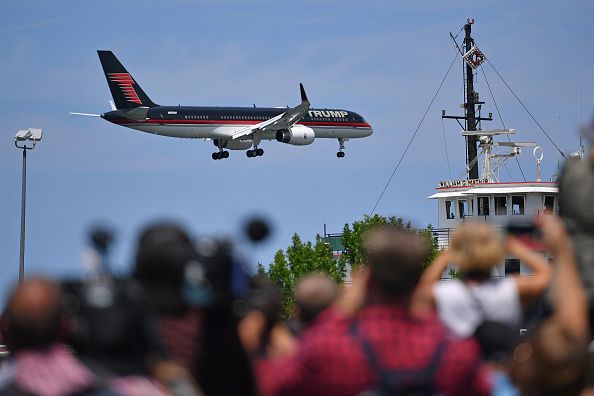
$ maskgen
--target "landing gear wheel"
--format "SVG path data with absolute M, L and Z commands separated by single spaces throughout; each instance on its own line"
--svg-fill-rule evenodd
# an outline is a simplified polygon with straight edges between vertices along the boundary
M 223 158 L 229 158 L 229 152 L 227 151 L 225 151 L 221 153 Z
M 341 151 L 339 151 L 338 153 L 337 151 L 337 156 L 338 158 L 342 158 L 345 157 L 345 153 Z
M 264 152 L 264 150 L 260 148 L 259 148 L 255 150 L 258 157 L 259 156 L 263 156 Z
M 246 156 L 249 158 L 251 158 L 253 155 L 252 156 L 253 152 L 252 150 L 247 150 L 246 152 Z
M 218 152 L 214 152 L 213 154 L 212 152 L 212 159 L 214 160 L 218 160 L 219 158 L 219 154 Z

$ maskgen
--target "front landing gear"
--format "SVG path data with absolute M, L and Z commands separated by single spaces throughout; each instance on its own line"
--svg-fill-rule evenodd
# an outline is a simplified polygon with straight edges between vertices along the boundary
M 343 151 L 345 148 L 345 144 L 344 146 L 345 139 L 343 138 L 338 138 L 339 146 L 339 150 L 336 155 L 337 155 L 338 158 L 342 158 L 345 157 L 345 152 Z
M 258 157 L 256 156 L 261 156 L 264 154 L 264 150 L 260 148 L 255 148 L 252 150 L 247 150 L 246 155 L 249 158 Z

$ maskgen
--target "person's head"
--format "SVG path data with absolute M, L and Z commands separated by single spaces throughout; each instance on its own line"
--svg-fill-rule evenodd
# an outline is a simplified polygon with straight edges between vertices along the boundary
M 466 275 L 477 274 L 483 274 L 488 278 L 491 268 L 503 260 L 504 256 L 503 244 L 501 238 L 492 227 L 485 223 L 462 222 L 455 230 L 452 239 L 451 250 L 454 255 L 454 261 Z
M 419 236 L 409 231 L 393 226 L 383 226 L 371 230 L 366 237 L 364 244 L 364 252 L 367 264 L 371 272 L 371 280 L 378 289 L 384 299 L 395 301 L 405 301 L 410 298 L 423 272 L 423 263 L 426 256 L 426 246 Z
M 26 350 L 43 348 L 59 341 L 59 336 L 62 320 L 61 300 L 62 294 L 60 287 L 54 282 L 41 278 L 32 278 L 19 285 L 12 293 L 3 316 L 3 338 L 11 352 L 17 352 L 21 350 Z
M 196 255 L 194 247 L 188 235 L 180 226 L 169 223 L 159 223 L 147 227 L 141 234 L 138 242 L 134 272 L 134 277 L 140 281 L 146 290 L 151 305 L 161 313 L 169 313 L 182 310 L 186 307 L 183 302 L 181 289 L 187 264 L 195 259 Z
M 318 273 L 315 273 L 304 276 L 296 285 L 295 300 L 299 318 L 302 325 L 306 326 L 312 322 L 319 314 L 334 302 L 338 294 L 338 288 L 334 280 L 324 274 Z

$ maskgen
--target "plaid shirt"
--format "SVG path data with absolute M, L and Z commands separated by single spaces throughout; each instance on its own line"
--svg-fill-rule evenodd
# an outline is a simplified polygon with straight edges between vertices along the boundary
M 490 395 L 487 382 L 482 373 L 478 346 L 474 340 L 450 340 L 442 324 L 434 317 L 423 322 L 413 318 L 401 307 L 376 305 L 364 308 L 357 320 L 358 330 L 372 346 L 383 370 L 420 370 L 426 367 L 434 355 L 439 343 L 446 342 L 444 351 L 439 360 L 435 377 L 435 393 L 452 396 Z M 377 374 L 370 368 L 360 340 L 350 332 L 351 322 L 339 316 L 330 308 L 303 335 L 297 354 L 285 359 L 263 359 L 257 362 L 255 369 L 262 395 L 355 395 L 371 388 L 377 383 Z

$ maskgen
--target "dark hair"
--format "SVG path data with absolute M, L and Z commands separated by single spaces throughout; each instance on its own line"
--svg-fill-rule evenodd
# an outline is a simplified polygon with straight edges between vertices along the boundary
M 384 296 L 394 299 L 406 298 L 411 295 L 418 282 L 423 271 L 423 262 L 426 255 L 426 246 L 417 234 L 394 226 L 383 226 L 372 229 L 368 234 L 365 243 L 365 254 L 367 263 L 371 269 L 372 277 Z
M 144 229 L 139 239 L 133 276 L 141 282 L 146 291 L 149 302 L 159 313 L 172 313 L 186 310 L 181 291 L 186 265 L 196 257 L 195 249 L 187 233 L 180 226 L 170 223 L 156 223 Z
M 282 308 L 281 295 L 277 287 L 269 278 L 259 275 L 257 275 L 250 280 L 251 291 L 248 300 L 248 308 L 262 312 L 267 322 L 266 331 L 269 332 L 275 324 L 279 321 L 281 308 Z

